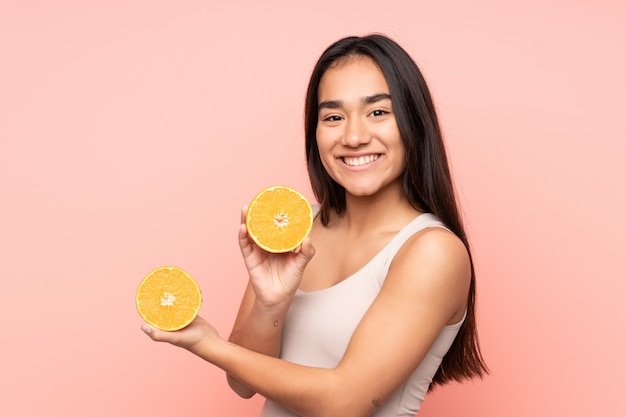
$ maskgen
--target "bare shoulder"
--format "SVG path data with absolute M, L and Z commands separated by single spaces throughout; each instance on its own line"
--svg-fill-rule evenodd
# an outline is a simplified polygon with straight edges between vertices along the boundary
M 469 271 L 470 261 L 467 249 L 461 239 L 447 229 L 440 227 L 429 227 L 417 233 L 407 240 L 396 256 L 397 261 L 411 263 L 418 262 L 422 268 L 431 265 L 438 267 L 446 266 L 450 268 L 457 267 Z
M 465 309 L 471 276 L 471 267 L 469 253 L 463 242 L 455 234 L 448 230 L 440 227 L 430 227 L 415 234 L 400 249 L 391 265 L 387 279 L 390 285 L 398 285 L 406 291 L 418 295 L 427 304 L 443 306 L 447 305 L 451 313 L 451 322 L 455 322 L 462 317 Z

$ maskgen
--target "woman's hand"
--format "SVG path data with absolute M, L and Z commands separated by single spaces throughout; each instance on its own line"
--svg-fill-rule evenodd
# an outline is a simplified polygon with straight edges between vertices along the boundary
M 209 342 L 213 339 L 220 339 L 219 335 L 215 328 L 203 318 L 197 316 L 189 325 L 182 329 L 177 331 L 163 331 L 146 324 L 142 325 L 142 330 L 153 340 L 159 342 L 166 342 L 193 352 L 200 342 Z
M 298 250 L 286 253 L 275 254 L 267 252 L 256 245 L 248 235 L 245 219 L 247 210 L 247 205 L 242 209 L 239 242 L 242 255 L 250 276 L 250 280 L 258 301 L 267 306 L 273 306 L 291 298 L 299 286 L 305 267 L 314 255 L 315 251 L 310 239 L 306 238 Z

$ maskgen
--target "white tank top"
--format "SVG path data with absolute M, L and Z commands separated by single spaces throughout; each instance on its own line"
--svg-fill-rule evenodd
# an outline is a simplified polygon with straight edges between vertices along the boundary
M 355 330 L 363 316 L 378 294 L 384 282 L 391 263 L 395 255 L 408 238 L 423 229 L 430 227 L 446 227 L 433 214 L 427 213 L 418 216 L 408 224 L 376 255 L 363 267 L 353 275 L 333 286 L 319 291 L 309 292 L 297 291 L 286 317 L 282 337 L 281 359 L 306 366 L 326 368 L 335 368 L 340 361 Z M 434 375 L 457 334 L 465 316 L 459 323 L 445 326 L 423 361 L 404 384 L 397 389 L 391 396 L 372 416 L 379 417 L 413 417 L 419 409 Z M 261 413 L 261 417 L 298 417 L 294 413 L 267 399 Z

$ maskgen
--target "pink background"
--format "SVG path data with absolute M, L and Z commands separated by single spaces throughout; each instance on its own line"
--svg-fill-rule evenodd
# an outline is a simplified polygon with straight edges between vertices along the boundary
M 143 275 L 156 266 L 173 263 L 186 269 L 200 282 L 205 300 L 201 313 L 228 335 L 246 279 L 236 241 L 240 209 L 260 188 L 282 182 L 310 194 L 303 162 L 302 106 L 307 79 L 316 58 L 329 43 L 345 35 L 381 31 L 395 38 L 415 57 L 430 82 L 440 113 L 475 254 L 478 276 L 478 316 L 482 345 L 493 374 L 484 381 L 440 388 L 426 400 L 421 416 L 623 416 L 626 341 L 624 295 L 626 140 L 626 7 L 622 1 L 377 1 L 259 2 L 163 1 L 1 1 L 0 8 L 0 245 L 1 305 L 0 406 L 5 416 L 254 416 L 262 402 L 240 400 L 228 389 L 222 372 L 177 348 L 153 343 L 138 330 L 141 322 L 134 305 L 135 290 Z

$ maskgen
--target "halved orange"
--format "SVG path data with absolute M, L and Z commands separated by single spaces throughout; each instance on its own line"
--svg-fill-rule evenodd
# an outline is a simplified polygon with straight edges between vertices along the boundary
M 136 304 L 139 314 L 148 324 L 165 331 L 175 331 L 183 328 L 190 324 L 197 315 L 202 302 L 201 290 L 195 280 L 186 272 L 179 268 L 171 266 L 163 266 L 153 270 L 145 276 L 138 288 L 136 295 Z
M 313 220 L 313 210 L 307 199 L 299 192 L 287 186 L 277 185 L 262 190 L 254 198 L 248 207 L 246 218 L 246 224 L 249 236 L 260 247 L 268 252 L 277 253 L 288 252 L 298 248 L 311 231 Z

